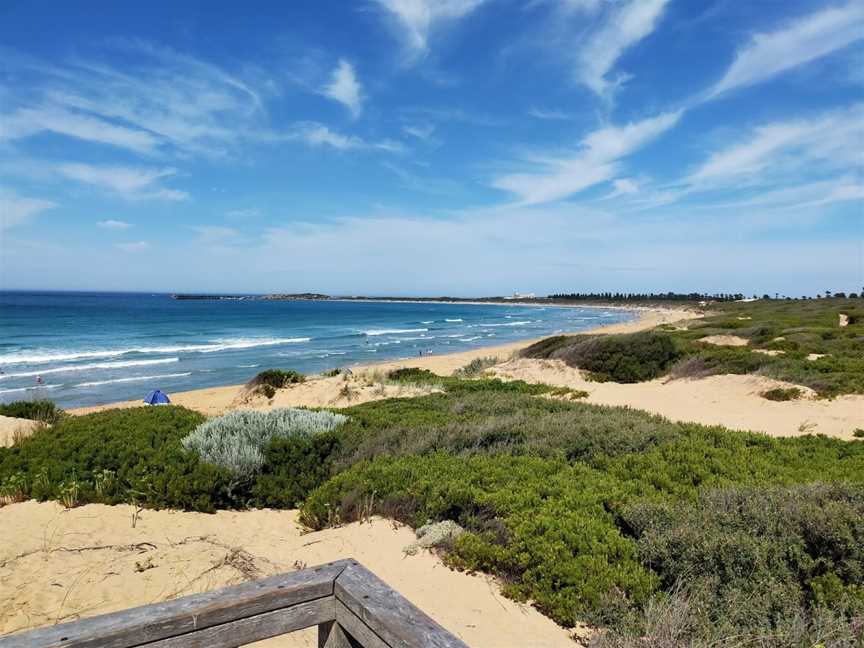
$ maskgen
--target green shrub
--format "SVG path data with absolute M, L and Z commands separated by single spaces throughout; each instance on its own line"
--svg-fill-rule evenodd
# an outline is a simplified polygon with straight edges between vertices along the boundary
M 802 390 L 798 388 L 779 388 L 779 387 L 761 392 L 760 395 L 767 400 L 776 401 L 787 401 L 799 399 L 803 394 Z
M 333 432 L 321 432 L 310 436 L 296 435 L 285 438 L 274 438 L 263 450 L 263 465 L 250 491 L 251 504 L 258 507 L 266 507 L 290 509 L 299 507 L 308 494 L 327 480 L 331 475 L 333 461 L 340 444 L 339 436 Z
M 544 357 L 560 359 L 571 366 L 591 372 L 596 379 L 628 383 L 650 380 L 664 374 L 680 356 L 672 337 L 664 332 L 643 332 L 634 334 L 616 335 L 581 336 L 573 338 L 554 338 L 545 344 L 538 343 L 526 350 L 527 357 Z
M 659 575 L 664 588 L 672 591 L 684 582 L 687 588 L 699 594 L 707 619 L 718 637 L 757 635 L 782 626 L 794 617 L 811 618 L 815 607 L 826 607 L 849 618 L 864 613 L 864 485 L 815 484 L 788 488 L 733 488 L 703 493 L 696 502 L 673 504 L 636 504 L 623 514 L 638 543 L 643 563 Z M 706 637 L 682 637 L 689 640 Z
M 26 497 L 42 500 L 74 496 L 76 503 L 99 502 L 114 504 L 135 500 L 144 505 L 158 508 L 167 507 L 203 511 L 236 506 L 237 502 L 230 493 L 230 473 L 205 463 L 183 449 L 180 440 L 202 422 L 202 415 L 176 406 L 108 410 L 83 416 L 67 416 L 52 427 L 43 429 L 0 453 L 0 483 L 16 475 L 26 487 Z M 77 484 L 77 493 L 73 492 L 72 484 Z
M 858 439 L 864 438 L 864 429 L 860 428 L 856 428 L 853 432 L 853 436 L 856 438 L 860 438 Z
M 383 455 L 423 454 L 443 450 L 458 454 L 489 454 L 500 453 L 562 456 L 570 460 L 592 461 L 595 457 L 638 452 L 675 439 L 694 427 L 669 422 L 661 417 L 628 408 L 612 408 L 573 402 L 537 398 L 527 393 L 497 391 L 502 383 L 490 390 L 462 391 L 410 399 L 397 399 L 365 403 L 346 410 L 351 419 L 340 431 L 343 441 L 339 466 L 346 467 L 357 461 Z
M 4 404 L 0 404 L 0 415 L 11 417 L 29 419 L 49 424 L 57 423 L 62 417 L 65 412 L 50 400 L 36 400 L 34 401 L 16 401 Z
M 508 583 L 504 592 L 520 600 L 532 600 L 537 607 L 566 627 L 584 619 L 604 623 L 628 608 L 646 601 L 657 585 L 656 577 L 640 565 L 632 541 L 622 536 L 604 503 L 620 491 L 619 485 L 587 466 L 534 457 L 489 456 L 461 458 L 439 453 L 423 457 L 381 458 L 369 464 L 361 464 L 327 482 L 307 499 L 301 512 L 303 522 L 315 528 L 381 513 L 419 526 L 430 520 L 454 520 L 467 530 L 456 541 L 448 560 L 455 567 L 498 574 Z
M 196 453 L 208 463 L 228 469 L 240 482 L 250 480 L 261 468 L 265 461 L 265 449 L 272 440 L 278 438 L 307 438 L 319 433 L 332 431 L 347 420 L 345 416 L 325 411 L 313 411 L 290 408 L 282 408 L 266 411 L 238 410 L 203 423 L 182 440 L 182 444 L 186 449 Z
M 268 386 L 274 389 L 278 389 L 286 387 L 290 385 L 305 382 L 306 378 L 303 374 L 292 370 L 268 369 L 257 374 L 247 385 L 249 387 Z

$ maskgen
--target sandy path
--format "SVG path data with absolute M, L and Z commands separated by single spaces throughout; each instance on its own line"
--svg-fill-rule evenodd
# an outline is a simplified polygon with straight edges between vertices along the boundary
M 408 557 L 401 550 L 415 539 L 412 531 L 381 519 L 303 535 L 296 521 L 298 512 L 265 510 L 203 514 L 162 511 L 143 511 L 134 529 L 131 524 L 132 506 L 89 505 L 66 511 L 56 503 L 25 502 L 0 508 L 0 634 L 155 602 L 348 557 L 354 557 L 469 645 L 480 648 L 573 648 L 569 633 L 531 608 L 504 598 L 492 578 L 450 571 L 437 557 L 427 552 Z M 269 646 L 316 647 L 314 629 L 263 642 Z
M 541 360 L 515 359 L 496 367 L 492 370 L 503 379 L 520 379 L 529 382 L 564 386 L 587 391 L 589 395 L 585 402 L 607 405 L 627 406 L 661 415 L 673 420 L 725 426 L 732 429 L 759 431 L 775 436 L 795 436 L 819 433 L 850 440 L 856 428 L 864 428 L 864 395 L 847 395 L 830 400 L 813 398 L 811 391 L 801 387 L 810 397 L 792 401 L 774 402 L 760 396 L 761 392 L 777 387 L 792 387 L 787 383 L 758 376 L 742 375 L 722 375 L 692 380 L 657 380 L 633 384 L 599 383 L 586 381 L 580 371 L 569 367 L 559 360 Z

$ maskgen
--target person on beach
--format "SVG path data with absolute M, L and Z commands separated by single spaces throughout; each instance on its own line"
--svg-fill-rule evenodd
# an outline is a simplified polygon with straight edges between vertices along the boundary
M 36 381 L 35 381 L 37 386 L 40 386 L 44 384 L 43 378 L 39 375 L 36 377 Z

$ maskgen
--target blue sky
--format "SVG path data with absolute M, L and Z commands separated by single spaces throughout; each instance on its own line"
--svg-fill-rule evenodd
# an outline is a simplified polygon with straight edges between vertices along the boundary
M 266 2 L 58 2 L 10 0 L 0 12 L 0 288 L 470 295 L 583 290 L 679 290 L 807 293 L 860 290 L 864 277 L 864 3 L 784 0 L 437 0 L 389 0 Z

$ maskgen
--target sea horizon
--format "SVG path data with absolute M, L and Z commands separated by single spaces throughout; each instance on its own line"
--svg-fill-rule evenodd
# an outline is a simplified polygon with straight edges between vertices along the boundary
M 0 402 L 47 398 L 68 409 L 142 398 L 151 389 L 161 389 L 167 393 L 244 383 L 266 368 L 292 369 L 309 374 L 335 368 L 429 355 L 459 352 L 565 332 L 576 332 L 635 318 L 634 311 L 600 306 L 568 306 L 426 301 L 304 300 L 223 300 L 179 301 L 171 298 L 172 293 L 3 290 L 0 294 Z

